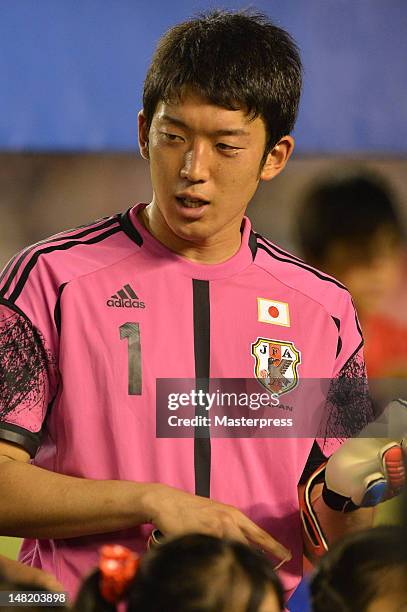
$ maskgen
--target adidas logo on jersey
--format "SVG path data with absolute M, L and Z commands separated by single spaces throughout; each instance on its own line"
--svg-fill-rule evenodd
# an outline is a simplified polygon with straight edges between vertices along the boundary
M 129 284 L 125 284 L 117 293 L 112 295 L 106 302 L 107 306 L 111 307 L 122 308 L 145 308 L 144 302 L 140 301 L 137 295 Z

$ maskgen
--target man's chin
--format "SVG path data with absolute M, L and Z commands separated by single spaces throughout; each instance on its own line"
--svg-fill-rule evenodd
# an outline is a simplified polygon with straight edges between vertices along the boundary
M 198 223 L 192 224 L 186 227 L 184 226 L 171 228 L 174 235 L 180 240 L 184 241 L 188 243 L 192 246 L 205 246 L 208 242 L 213 236 L 217 232 L 213 230 L 209 231 L 201 227 L 197 227 Z

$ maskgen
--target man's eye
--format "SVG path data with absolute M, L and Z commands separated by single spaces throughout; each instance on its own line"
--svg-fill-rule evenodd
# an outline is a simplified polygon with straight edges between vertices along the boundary
M 177 141 L 183 141 L 182 137 L 178 135 L 170 133 L 165 132 L 161 132 L 165 139 L 172 142 Z
M 242 148 L 238 147 L 226 144 L 227 143 L 217 143 L 217 148 L 223 151 L 227 151 L 236 152 Z

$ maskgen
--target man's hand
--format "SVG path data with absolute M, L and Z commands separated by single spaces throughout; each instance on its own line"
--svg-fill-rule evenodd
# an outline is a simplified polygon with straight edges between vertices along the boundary
M 243 542 L 251 542 L 274 555 L 278 560 L 289 561 L 291 553 L 267 533 L 234 507 L 190 494 L 163 484 L 127 481 L 93 480 L 58 474 L 28 463 L 29 454 L 13 445 L 0 442 L 0 518 L 3 534 L 33 538 L 67 538 L 110 532 L 130 528 L 146 523 L 152 523 L 166 536 L 195 532 L 238 539 Z M 24 502 L 29 497 L 29 506 Z
M 325 471 L 325 481 L 323 497 L 327 505 L 336 510 L 346 512 L 354 510 L 359 507 L 365 507 L 374 506 L 398 494 L 401 490 L 405 482 L 405 473 L 407 421 L 407 403 L 402 398 L 390 402 L 376 420 L 370 423 L 359 433 L 357 437 L 346 440 L 340 448 L 332 454 L 327 463 Z
M 312 555 L 321 556 L 328 548 L 328 543 L 350 530 L 357 529 L 358 523 L 363 527 L 369 520 L 368 509 L 399 494 L 406 481 L 407 431 L 407 404 L 402 398 L 389 403 L 376 421 L 370 423 L 354 438 L 348 439 L 330 457 L 327 462 L 319 467 L 309 479 L 300 497 L 301 511 L 306 543 Z
M 156 484 L 149 495 L 148 505 L 151 510 L 151 521 L 160 531 L 165 536 L 174 536 L 195 532 L 234 539 L 246 543 L 252 543 L 267 551 L 283 562 L 291 560 L 291 552 L 278 542 L 269 534 L 254 523 L 239 510 L 232 506 L 214 501 L 210 499 L 198 496 L 164 485 Z
M 401 490 L 405 481 L 404 459 L 405 455 L 405 440 L 400 442 L 383 438 L 357 438 L 347 440 L 330 458 L 327 463 L 325 473 L 325 484 L 323 495 L 325 502 L 334 509 L 346 512 L 361 507 L 374 506 L 398 494 Z

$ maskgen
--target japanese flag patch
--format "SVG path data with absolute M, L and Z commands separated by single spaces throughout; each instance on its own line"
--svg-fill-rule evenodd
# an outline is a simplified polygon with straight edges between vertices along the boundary
M 257 297 L 258 309 L 258 321 L 260 322 L 290 327 L 290 321 L 289 308 L 287 303 L 281 302 L 274 300 Z

